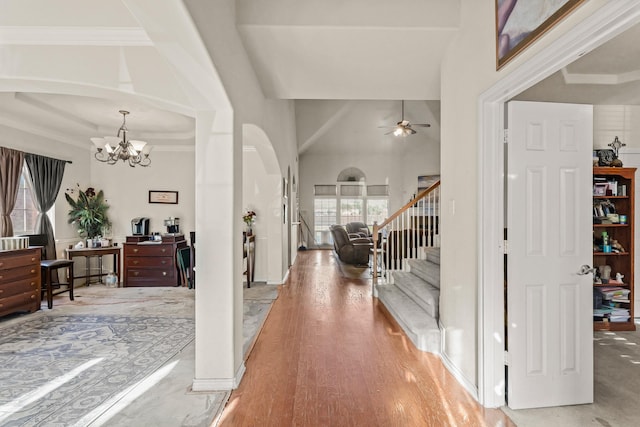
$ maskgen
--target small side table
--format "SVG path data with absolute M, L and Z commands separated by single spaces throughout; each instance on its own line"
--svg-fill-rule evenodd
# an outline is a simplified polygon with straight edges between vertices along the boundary
M 102 257 L 105 255 L 113 255 L 115 272 L 117 276 L 118 286 L 120 286 L 120 265 L 121 247 L 117 246 L 110 246 L 112 247 L 94 248 L 81 248 L 67 249 L 66 251 L 68 260 L 73 260 L 74 257 L 85 257 L 86 260 L 85 265 L 85 275 L 80 276 L 74 274 L 69 280 L 73 282 L 74 279 L 86 278 L 85 286 L 89 286 L 91 277 L 99 277 L 101 282 L 101 277 L 107 275 L 102 269 Z M 99 268 L 100 272 L 96 274 L 90 274 L 90 257 L 98 257 L 99 261 Z

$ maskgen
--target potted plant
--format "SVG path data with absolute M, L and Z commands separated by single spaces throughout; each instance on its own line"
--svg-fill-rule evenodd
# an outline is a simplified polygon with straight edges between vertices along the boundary
M 96 193 L 94 188 L 90 187 L 85 191 L 78 190 L 78 197 L 75 201 L 69 194 L 65 194 L 66 200 L 70 204 L 71 208 L 68 214 L 69 216 L 68 223 L 76 226 L 80 235 L 87 238 L 92 239 L 102 234 L 102 229 L 111 226 L 107 213 L 109 206 L 105 201 L 102 189 Z

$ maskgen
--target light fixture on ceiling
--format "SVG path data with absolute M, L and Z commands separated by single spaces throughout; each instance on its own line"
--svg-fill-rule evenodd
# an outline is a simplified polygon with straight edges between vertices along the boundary
M 148 167 L 151 162 L 149 155 L 152 147 L 143 141 L 135 140 L 129 140 L 127 137 L 126 117 L 130 112 L 122 109 L 118 112 L 123 115 L 123 122 L 119 129 L 116 136 L 95 137 L 90 138 L 98 150 L 95 154 L 96 160 L 113 165 L 119 160 L 126 162 L 132 167 L 139 166 Z
M 396 125 L 392 127 L 392 130 L 384 134 L 386 135 L 391 134 L 395 136 L 400 136 L 404 137 L 418 133 L 411 126 L 422 127 L 430 127 L 430 124 L 413 124 L 406 120 L 404 116 L 404 100 L 402 100 L 401 105 L 401 119 Z M 384 128 L 388 128 L 391 126 L 379 126 Z

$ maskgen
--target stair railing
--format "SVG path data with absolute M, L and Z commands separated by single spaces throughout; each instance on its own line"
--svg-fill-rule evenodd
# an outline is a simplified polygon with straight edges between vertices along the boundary
M 379 277 L 386 283 L 392 283 L 392 272 L 405 269 L 407 259 L 418 258 L 425 258 L 424 249 L 428 247 L 440 247 L 439 228 L 440 206 L 440 180 L 428 188 L 422 191 L 413 199 L 380 224 L 373 223 L 373 254 L 372 265 L 374 285 L 378 284 Z

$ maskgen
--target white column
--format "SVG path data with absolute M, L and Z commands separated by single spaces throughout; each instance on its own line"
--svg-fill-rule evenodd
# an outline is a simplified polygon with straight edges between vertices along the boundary
M 242 300 L 241 243 L 242 239 L 240 210 L 242 157 L 241 144 L 234 143 L 233 120 L 232 112 L 197 112 L 196 117 L 195 193 L 196 203 L 196 259 L 195 320 L 196 327 L 195 340 L 195 377 L 193 383 L 193 391 L 231 389 L 236 387 L 244 371 L 242 356 Z

